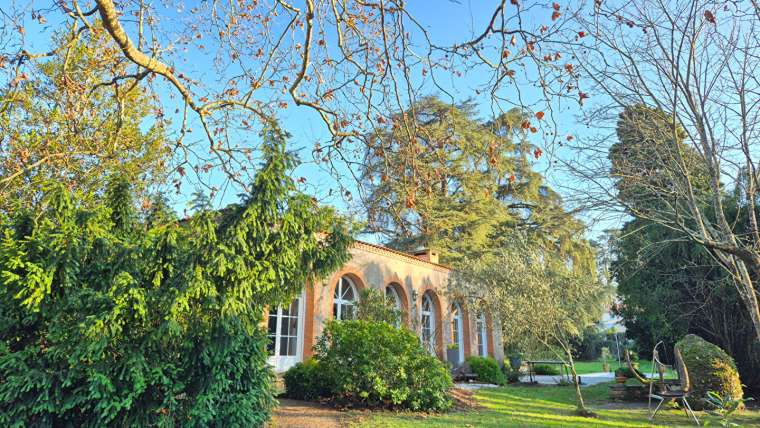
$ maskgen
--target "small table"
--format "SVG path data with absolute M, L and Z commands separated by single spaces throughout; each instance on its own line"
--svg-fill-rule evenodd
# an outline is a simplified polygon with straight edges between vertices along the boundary
M 535 365 L 555 365 L 560 366 L 560 375 L 570 383 L 570 376 L 569 367 L 566 363 L 562 361 L 550 360 L 527 360 L 526 363 L 528 367 L 529 375 L 529 381 L 532 383 L 536 383 L 534 369 Z

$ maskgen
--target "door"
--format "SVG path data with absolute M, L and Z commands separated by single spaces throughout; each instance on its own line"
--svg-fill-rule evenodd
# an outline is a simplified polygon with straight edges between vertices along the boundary
M 268 360 L 269 364 L 273 366 L 276 372 L 283 372 L 302 360 L 303 334 L 304 303 L 303 293 L 300 296 L 293 300 L 289 306 L 284 308 L 280 307 L 275 310 L 270 311 L 268 323 L 268 336 L 270 340 L 268 344 L 269 359 Z
M 462 364 L 464 361 L 464 344 L 463 325 L 462 312 L 460 307 L 457 303 L 452 306 L 452 343 L 455 343 L 457 345 L 458 355 L 458 364 Z

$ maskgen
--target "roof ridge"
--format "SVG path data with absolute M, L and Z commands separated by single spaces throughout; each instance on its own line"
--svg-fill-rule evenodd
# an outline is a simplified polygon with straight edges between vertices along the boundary
M 453 270 L 452 268 L 446 265 L 425 260 L 418 257 L 412 254 L 405 252 L 381 245 L 367 242 L 360 240 L 355 240 L 356 243 L 362 244 L 369 247 L 388 252 L 393 254 L 403 256 L 416 262 L 417 262 L 429 265 L 449 271 Z

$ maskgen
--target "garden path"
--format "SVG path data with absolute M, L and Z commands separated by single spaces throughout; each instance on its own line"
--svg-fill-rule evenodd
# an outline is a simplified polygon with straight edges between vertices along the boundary
M 272 421 L 269 423 L 268 428 L 339 428 L 348 427 L 352 418 L 351 412 L 341 411 L 329 406 L 318 403 L 286 399 L 279 399 L 279 405 L 274 412 Z

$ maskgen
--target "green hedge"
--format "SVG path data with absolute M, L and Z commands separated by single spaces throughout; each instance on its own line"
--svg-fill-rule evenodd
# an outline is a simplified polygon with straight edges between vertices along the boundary
M 449 390 L 453 385 L 449 371 L 439 360 L 425 351 L 416 335 L 405 328 L 397 328 L 384 322 L 356 320 L 352 321 L 333 321 L 328 323 L 315 348 L 315 361 L 295 366 L 285 374 L 286 393 L 289 397 L 311 399 L 318 397 L 326 397 L 342 405 L 435 411 L 447 410 L 451 405 Z
M 695 335 L 687 335 L 675 345 L 681 350 L 686 367 L 689 373 L 692 395 L 694 399 L 690 401 L 694 407 L 700 409 L 705 407 L 705 402 L 708 392 L 713 391 L 722 396 L 729 396 L 734 399 L 743 399 L 743 389 L 734 361 L 727 353 L 717 346 Z
M 507 383 L 507 379 L 499 366 L 498 362 L 494 358 L 475 356 L 469 356 L 466 360 L 472 371 L 477 377 L 479 381 L 500 385 L 504 385 Z
M 300 400 L 314 400 L 329 394 L 324 384 L 324 380 L 320 375 L 319 367 L 317 361 L 312 358 L 302 363 L 298 363 L 287 371 L 283 376 L 287 397 Z

